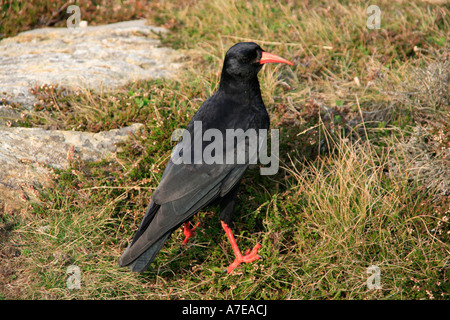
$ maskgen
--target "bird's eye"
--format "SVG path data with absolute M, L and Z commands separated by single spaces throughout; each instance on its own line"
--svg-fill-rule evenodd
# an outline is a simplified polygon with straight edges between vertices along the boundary
M 240 60 L 241 60 L 242 63 L 249 63 L 250 60 L 249 57 L 245 56 L 242 56 Z

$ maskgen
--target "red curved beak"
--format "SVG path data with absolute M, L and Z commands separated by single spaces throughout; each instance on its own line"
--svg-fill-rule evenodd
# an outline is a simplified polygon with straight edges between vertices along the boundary
M 260 60 L 260 64 L 271 63 L 284 63 L 288 64 L 292 66 L 293 64 L 292 62 L 274 54 L 273 54 L 266 52 L 262 52 L 262 56 Z

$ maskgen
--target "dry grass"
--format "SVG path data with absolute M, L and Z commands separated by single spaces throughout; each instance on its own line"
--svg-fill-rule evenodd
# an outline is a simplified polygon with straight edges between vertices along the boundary
M 411 278 L 431 279 L 436 274 L 443 271 L 442 264 L 434 264 L 438 261 L 445 262 L 448 256 L 448 237 L 443 230 L 431 232 L 429 226 L 442 218 L 435 212 L 421 214 L 417 209 L 418 202 L 425 205 L 428 197 L 417 195 L 418 190 L 411 186 L 411 173 L 406 164 L 394 175 L 388 168 L 389 159 L 396 155 L 389 147 L 380 154 L 368 143 L 352 144 L 342 138 L 336 146 L 336 154 L 326 157 L 307 167 L 293 164 L 288 171 L 293 173 L 295 181 L 292 187 L 297 199 L 291 201 L 302 204 L 303 210 L 300 214 L 302 226 L 296 236 L 295 241 L 303 267 L 312 265 L 309 285 L 322 291 L 323 296 L 319 294 L 317 298 L 329 296 L 330 292 L 321 288 L 322 283 L 316 279 L 324 278 L 327 289 L 335 281 L 335 287 L 330 289 L 340 298 L 374 297 L 398 297 L 405 298 L 404 285 Z M 367 277 L 364 270 L 371 265 L 378 265 L 383 275 L 381 292 L 369 292 L 364 281 Z M 424 267 L 411 273 L 417 261 L 419 255 Z M 434 242 L 438 242 L 440 249 L 432 248 Z M 432 240 L 423 242 L 422 237 Z M 419 252 L 415 259 L 410 258 Z
M 87 0 L 34 0 L 30 1 L 12 0 L 2 0 L 0 3 L 0 39 L 13 36 L 20 32 L 36 28 L 51 27 L 65 27 L 67 24 L 67 20 L 71 13 L 67 13 L 67 8 L 71 5 L 79 5 L 82 19 L 88 21 L 90 25 L 97 25 L 141 18 L 145 18 L 145 12 L 144 8 L 148 7 L 148 2 L 144 0 L 101 0 L 97 1 Z

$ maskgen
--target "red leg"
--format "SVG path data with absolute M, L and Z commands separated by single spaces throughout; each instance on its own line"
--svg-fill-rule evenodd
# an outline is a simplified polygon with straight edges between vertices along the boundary
M 222 226 L 229 240 L 235 255 L 235 259 L 233 263 L 227 268 L 227 272 L 230 273 L 241 263 L 249 263 L 262 258 L 257 254 L 257 253 L 261 246 L 262 245 L 258 244 L 251 250 L 249 248 L 243 256 L 238 247 L 235 239 L 233 235 L 231 230 L 224 221 L 221 221 Z
M 194 230 L 199 226 L 200 222 L 198 222 L 192 229 L 190 226 L 190 222 L 186 222 L 184 226 L 184 232 L 185 238 L 182 243 L 184 245 L 186 245 L 188 243 L 189 239 L 195 235 L 195 231 Z

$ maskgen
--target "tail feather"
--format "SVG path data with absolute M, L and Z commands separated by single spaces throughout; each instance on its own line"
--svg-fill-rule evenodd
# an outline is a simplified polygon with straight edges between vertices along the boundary
M 147 269 L 171 234 L 174 229 L 170 230 L 158 237 L 157 234 L 153 234 L 157 237 L 152 240 L 154 241 L 146 242 L 147 239 L 144 235 L 150 226 L 160 208 L 161 207 L 152 201 L 151 202 L 147 209 L 143 219 L 138 229 L 135 234 L 131 243 L 119 259 L 119 265 L 122 267 L 128 267 L 135 272 L 143 272 Z M 139 241 L 141 237 L 145 237 L 144 241 Z M 146 246 L 147 242 L 149 246 L 145 249 Z
M 142 272 L 146 271 L 160 250 L 171 234 L 172 234 L 173 230 L 170 230 L 165 234 L 156 242 L 151 246 L 142 254 L 136 259 L 128 265 L 122 265 L 122 257 L 124 257 L 130 249 L 132 245 L 130 245 L 119 260 L 119 264 L 123 267 L 127 266 L 131 271 L 136 272 Z
M 123 267 L 128 266 L 132 271 L 139 272 L 145 271 L 150 265 L 162 247 L 174 230 L 187 221 L 201 208 L 205 206 L 216 198 L 219 195 L 221 183 L 218 183 L 209 189 L 201 189 L 192 195 L 190 194 L 180 199 L 159 205 L 152 201 L 147 210 L 143 220 L 140 225 L 131 243 L 119 259 L 119 265 Z

